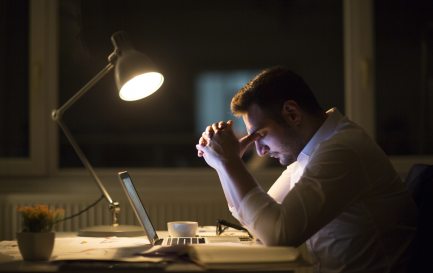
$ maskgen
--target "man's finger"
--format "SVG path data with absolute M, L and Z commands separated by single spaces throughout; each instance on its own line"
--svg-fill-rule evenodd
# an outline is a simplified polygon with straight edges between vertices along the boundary
M 201 144 L 197 144 L 196 146 L 197 152 L 197 156 L 199 157 L 203 157 L 204 154 L 203 147 Z
M 262 136 L 256 132 L 245 136 L 240 139 L 239 138 L 240 148 L 240 156 L 242 157 L 249 146 L 255 141 L 261 138 Z
M 214 123 L 210 126 L 212 126 L 212 129 L 215 134 L 217 134 L 220 129 L 221 129 L 219 125 L 219 123 Z
M 206 133 L 209 137 L 210 138 L 213 136 L 214 132 L 213 128 L 211 127 L 213 126 L 207 126 L 205 132 L 203 133 Z
M 254 142 L 255 141 L 261 138 L 261 135 L 257 133 L 251 133 L 253 134 L 249 134 L 241 138 L 239 141 L 242 147 L 243 146 L 247 146 Z
M 206 139 L 202 136 L 201 138 L 200 136 L 199 143 L 200 145 L 205 146 L 207 145 L 207 143 Z
M 207 142 L 208 144 L 211 138 L 210 134 L 206 131 L 204 132 L 203 132 L 201 137 L 199 141 L 201 141 L 198 143 L 202 144 L 200 143 L 206 143 L 203 146 L 207 145 Z

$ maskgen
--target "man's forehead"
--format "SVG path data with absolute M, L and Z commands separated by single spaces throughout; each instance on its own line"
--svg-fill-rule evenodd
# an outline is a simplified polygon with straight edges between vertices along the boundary
M 265 117 L 264 113 L 261 109 L 260 107 L 255 104 L 251 105 L 246 113 L 242 115 L 247 131 L 249 134 L 253 133 L 259 129 L 263 125 L 261 125 L 264 121 Z
M 247 113 L 243 114 L 242 114 L 241 118 L 242 116 L 242 118 L 248 133 L 250 133 L 250 132 L 252 125 L 251 125 L 249 117 Z

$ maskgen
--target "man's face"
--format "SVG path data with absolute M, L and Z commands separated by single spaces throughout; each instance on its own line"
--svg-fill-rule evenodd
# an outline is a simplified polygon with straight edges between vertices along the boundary
M 255 143 L 257 152 L 259 156 L 263 156 L 267 155 L 274 158 L 278 159 L 281 165 L 288 165 L 295 161 L 297 157 L 302 150 L 305 144 L 295 128 L 294 124 L 291 124 L 290 120 L 286 121 L 283 119 L 280 121 L 274 119 L 265 113 L 260 107 L 255 104 L 253 104 L 249 109 L 247 113 L 242 116 L 244 122 L 248 133 L 250 134 L 257 133 L 261 136 Z

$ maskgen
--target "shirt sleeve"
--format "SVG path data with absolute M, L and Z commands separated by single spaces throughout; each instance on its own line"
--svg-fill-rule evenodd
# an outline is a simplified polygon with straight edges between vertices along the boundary
M 297 165 L 297 161 L 288 166 L 274 183 L 268 191 L 269 196 L 273 199 L 280 205 L 284 198 L 292 187 L 291 172 L 296 171 Z M 229 209 L 233 217 L 237 219 L 241 224 L 245 225 L 243 218 L 239 214 L 240 208 L 245 201 L 240 200 L 236 200 L 236 202 L 233 202 L 233 196 L 231 199 L 234 205 L 230 206 L 229 204 Z M 243 200 L 254 199 L 258 192 L 263 192 L 258 186 L 252 190 L 245 196 Z M 223 183 L 223 189 L 229 193 L 231 192 L 229 186 Z M 259 201 L 255 202 L 254 201 L 250 203 L 256 203 Z
M 296 173 L 303 170 L 303 167 L 300 171 L 301 167 L 298 163 L 299 162 L 295 162 L 288 166 L 274 183 L 268 191 L 268 193 L 277 203 L 281 204 L 284 199 L 288 193 L 293 187 L 295 183 L 299 180 L 299 177 L 293 177 L 293 173 Z
M 363 183 L 365 179 L 359 159 L 353 151 L 339 145 L 323 145 L 312 157 L 299 181 L 287 195 L 280 204 L 269 195 L 259 188 L 252 189 L 241 201 L 238 211 L 238 216 L 254 235 L 268 245 L 292 245 L 296 246 L 301 244 L 318 230 L 329 222 L 362 193 Z

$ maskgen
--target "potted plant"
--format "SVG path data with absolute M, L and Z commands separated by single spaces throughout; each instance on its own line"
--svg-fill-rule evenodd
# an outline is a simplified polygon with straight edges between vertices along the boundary
M 48 260 L 51 256 L 54 245 L 55 234 L 53 231 L 53 226 L 63 218 L 64 210 L 62 209 L 51 209 L 47 206 L 49 205 L 39 204 L 38 205 L 18 207 L 17 211 L 21 214 L 22 222 L 22 231 L 17 233 L 17 241 L 20 252 L 24 260 Z

